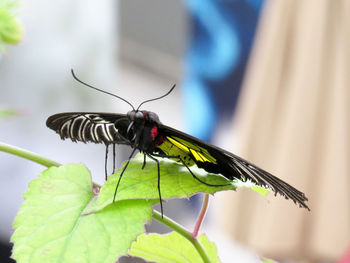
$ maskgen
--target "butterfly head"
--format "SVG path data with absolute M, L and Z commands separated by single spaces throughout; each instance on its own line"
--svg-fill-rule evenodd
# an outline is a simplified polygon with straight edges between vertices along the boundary
M 145 120 L 145 115 L 142 111 L 136 110 L 132 110 L 127 113 L 127 116 L 131 121 L 142 122 Z
M 131 122 L 141 123 L 147 121 L 160 123 L 159 118 L 157 114 L 153 112 L 148 111 L 132 110 L 127 113 L 127 116 Z

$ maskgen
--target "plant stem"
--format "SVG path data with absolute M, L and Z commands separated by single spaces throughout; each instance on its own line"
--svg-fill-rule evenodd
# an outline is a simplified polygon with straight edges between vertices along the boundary
M 201 210 L 196 222 L 194 229 L 192 233 L 192 237 L 195 238 L 198 236 L 198 233 L 202 223 L 208 207 L 209 199 L 209 194 L 205 194 Z
M 6 152 L 35 162 L 42 165 L 48 167 L 55 166 L 59 166 L 62 165 L 49 159 L 41 156 L 32 152 L 13 146 L 0 142 L 0 151 Z
M 166 225 L 184 237 L 191 242 L 199 254 L 202 259 L 204 263 L 210 263 L 210 260 L 205 250 L 197 238 L 193 237 L 191 233 L 189 231 L 179 224 L 171 219 L 165 216 L 164 215 L 162 219 L 162 215 L 157 211 L 153 210 L 153 212 L 152 217 L 159 221 L 160 222 Z

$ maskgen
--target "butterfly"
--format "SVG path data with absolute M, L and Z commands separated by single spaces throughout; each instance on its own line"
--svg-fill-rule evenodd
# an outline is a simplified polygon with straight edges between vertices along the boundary
M 209 173 L 220 174 L 230 180 L 238 179 L 244 181 L 250 180 L 256 185 L 271 189 L 275 194 L 280 194 L 287 199 L 291 199 L 301 207 L 310 210 L 306 203 L 308 200 L 304 193 L 266 171 L 246 160 L 232 153 L 185 133 L 161 123 L 157 114 L 150 111 L 140 110 L 141 106 L 145 103 L 163 98 L 171 93 L 175 87 L 175 85 L 165 94 L 157 98 L 144 101 L 135 109 L 131 103 L 116 95 L 94 87 L 78 79 L 72 70 L 73 77 L 79 82 L 91 88 L 116 97 L 128 103 L 133 109 L 126 114 L 89 112 L 72 112 L 60 113 L 50 116 L 47 120 L 46 125 L 60 135 L 61 139 L 70 139 L 75 142 L 83 142 L 102 143 L 106 145 L 105 171 L 107 179 L 107 166 L 108 146 L 113 145 L 113 155 L 115 155 L 115 144 L 122 144 L 130 146 L 132 150 L 127 162 L 124 166 L 118 180 L 115 190 L 113 201 L 115 201 L 116 193 L 122 177 L 132 157 L 137 150 L 144 154 L 143 170 L 146 163 L 146 156 L 157 163 L 158 186 L 157 184 L 162 216 L 163 210 L 160 186 L 160 169 L 157 157 L 167 158 L 183 164 L 195 179 L 209 186 L 223 186 L 221 185 L 212 185 L 202 181 L 189 169 L 193 164 Z M 113 159 L 113 171 L 115 168 L 114 157 Z

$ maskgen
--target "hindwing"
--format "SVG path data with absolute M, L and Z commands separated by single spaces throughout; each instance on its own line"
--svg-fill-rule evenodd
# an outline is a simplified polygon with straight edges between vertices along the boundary
M 174 156 L 178 155 L 188 166 L 195 164 L 208 172 L 221 174 L 225 177 L 231 180 L 235 179 L 239 179 L 243 181 L 249 180 L 253 182 L 254 184 L 268 188 L 274 192 L 291 199 L 302 207 L 309 209 L 305 202 L 309 199 L 301 192 L 283 181 L 264 170 L 242 158 L 220 148 L 205 142 L 187 134 L 167 126 L 160 124 L 159 129 L 161 136 L 163 136 L 163 143 L 157 146 L 161 151 L 170 156 Z

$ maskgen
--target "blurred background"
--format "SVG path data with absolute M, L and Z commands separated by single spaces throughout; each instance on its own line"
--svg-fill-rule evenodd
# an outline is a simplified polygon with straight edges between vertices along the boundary
M 137 105 L 144 100 L 162 95 L 176 82 L 177 88 L 169 97 L 145 105 L 144 109 L 156 112 L 163 123 L 196 136 L 241 156 L 264 168 L 302 191 L 309 197 L 309 212 L 280 197 L 269 196 L 264 198 L 248 190 L 218 193 L 211 200 L 211 206 L 202 230 L 208 233 L 209 239 L 216 242 L 220 259 L 224 262 L 260 262 L 259 255 L 283 262 L 350 262 L 350 209 L 349 180 L 350 118 L 350 1 L 313 0 L 305 1 L 283 0 L 195 0 L 177 1 L 171 0 L 123 1 L 61 0 L 54 5 L 42 0 L 22 2 L 15 12 L 24 31 L 18 45 L 12 46 L 1 30 L 5 28 L 2 19 L 4 4 L 12 1 L 0 0 L 0 141 L 32 151 L 61 163 L 82 162 L 89 166 L 95 182 L 103 184 L 105 146 L 61 141 L 57 135 L 45 126 L 46 118 L 55 113 L 69 111 L 126 112 L 130 109 L 128 105 L 112 97 L 90 90 L 73 80 L 69 70 L 73 67 L 78 77 L 88 83 L 118 95 Z M 34 163 L 0 152 L 0 262 L 11 262 L 9 240 L 13 230 L 11 225 L 23 200 L 22 196 L 28 185 L 44 168 Z M 192 229 L 202 196 L 196 196 L 189 201 L 175 200 L 165 204 L 166 214 Z M 117 156 L 119 164 L 129 155 L 130 149 L 118 146 Z M 169 230 L 155 223 L 147 229 L 163 233 Z M 143 262 L 125 258 L 120 262 Z

